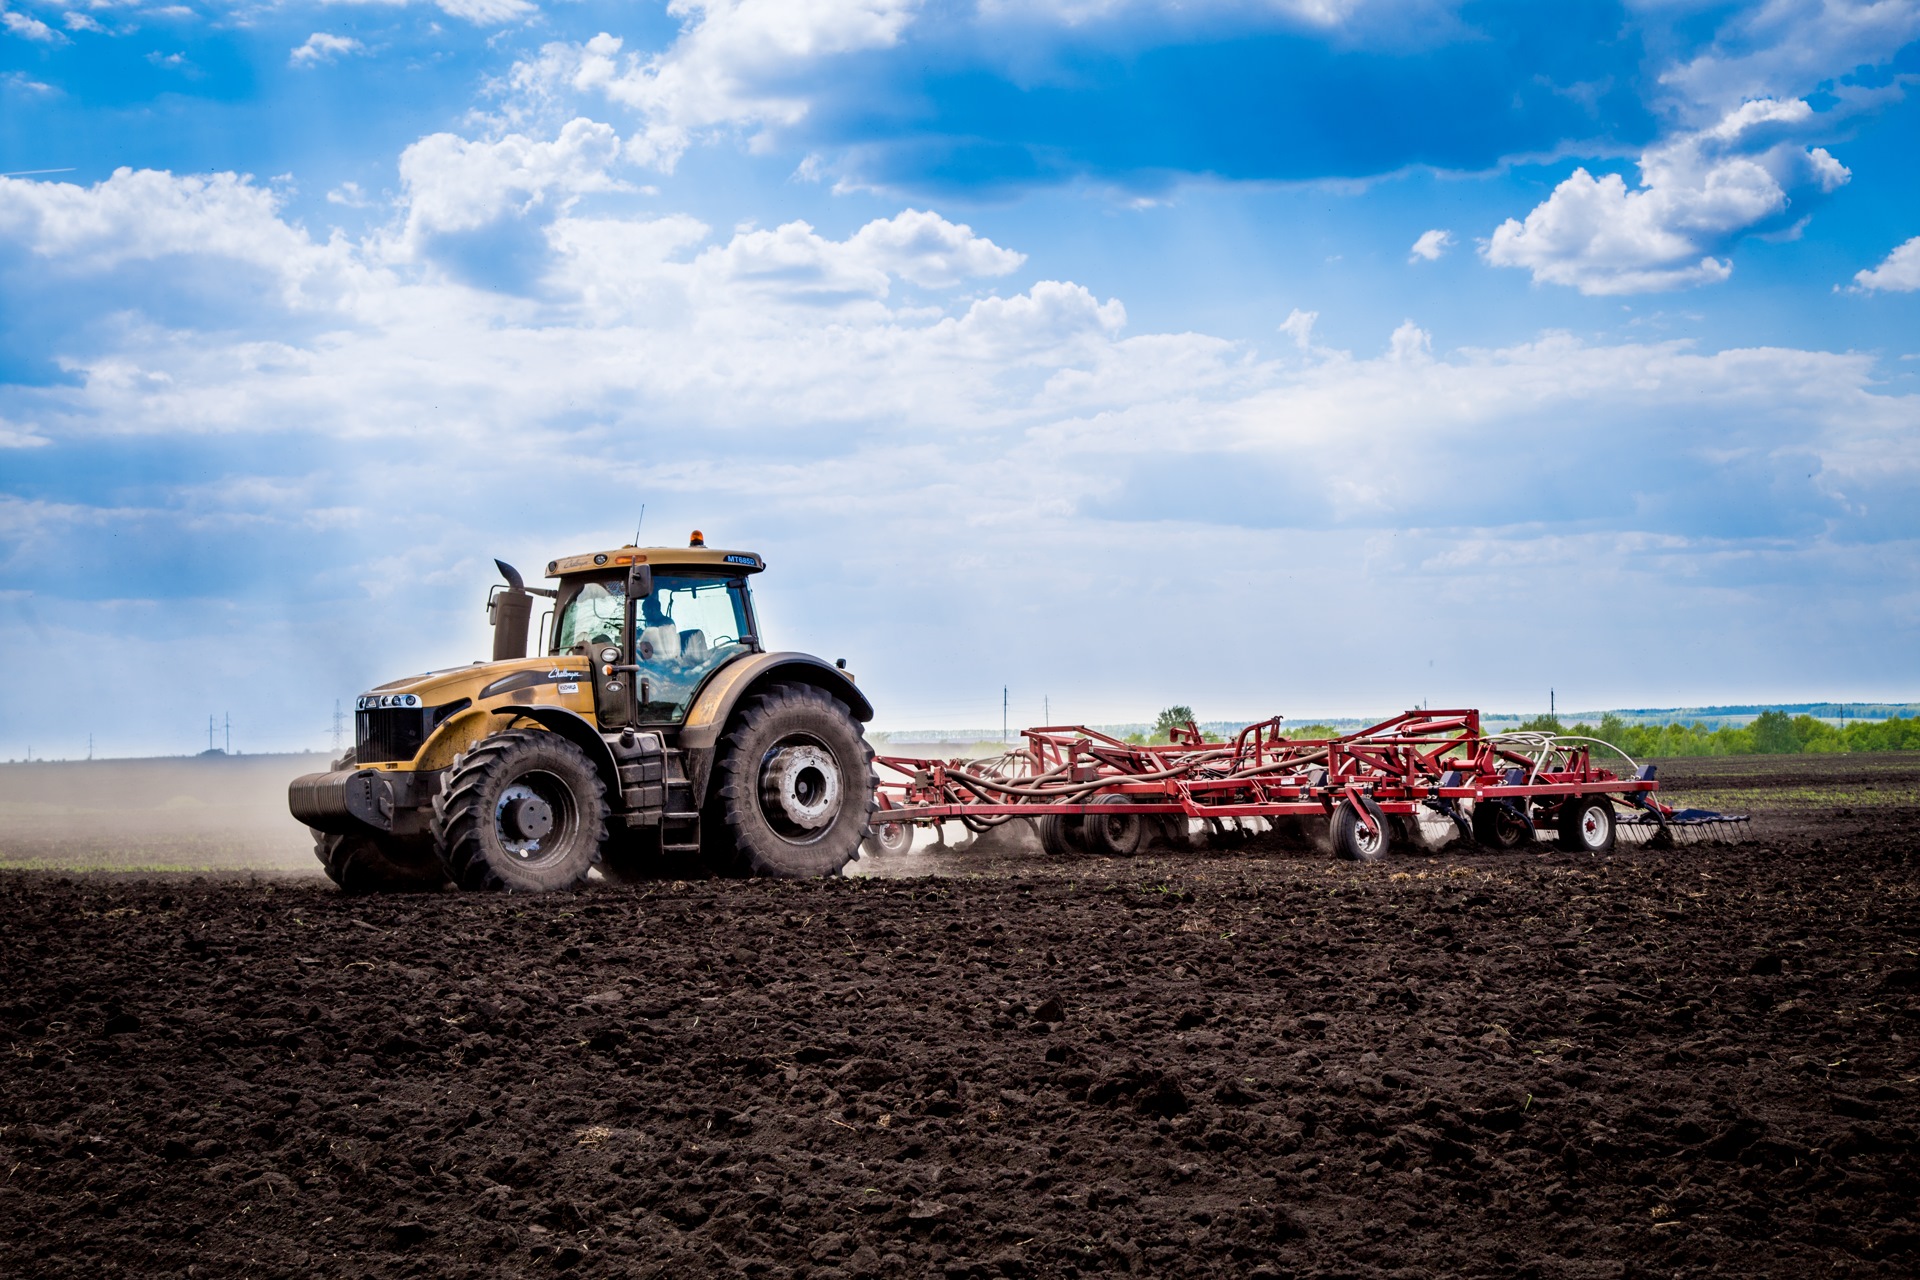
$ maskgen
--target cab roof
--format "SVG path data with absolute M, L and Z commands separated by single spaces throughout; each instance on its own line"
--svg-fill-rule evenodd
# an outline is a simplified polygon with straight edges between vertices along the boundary
M 765 563 L 757 553 L 705 547 L 638 547 L 630 545 L 610 550 L 563 557 L 550 561 L 546 568 L 546 577 L 556 577 L 601 572 L 609 568 L 624 567 L 634 563 L 647 564 L 657 570 L 692 569 L 737 574 L 757 573 L 765 569 Z

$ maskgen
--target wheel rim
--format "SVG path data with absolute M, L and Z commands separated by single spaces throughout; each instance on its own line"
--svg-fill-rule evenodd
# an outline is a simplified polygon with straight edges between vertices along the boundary
M 812 737 L 794 736 L 778 740 L 762 759 L 758 789 L 761 813 L 773 831 L 791 843 L 810 843 L 820 838 L 832 827 L 841 810 L 844 790 L 839 765 L 830 749 Z
M 1584 843 L 1588 849 L 1598 849 L 1604 843 L 1606 824 L 1603 816 L 1598 806 L 1588 805 L 1581 811 L 1579 822 L 1579 832 Z
M 1384 824 L 1380 818 L 1374 817 L 1375 826 L 1370 828 L 1365 822 L 1357 819 L 1354 824 L 1353 838 L 1356 851 L 1362 859 L 1372 859 L 1378 855 L 1384 842 Z
M 889 853 L 903 853 L 910 847 L 912 840 L 912 828 L 910 824 L 898 823 L 882 824 L 877 833 L 878 840 L 883 850 Z
M 578 808 L 570 788 L 554 774 L 536 771 L 521 775 L 503 789 L 494 804 L 495 835 L 508 855 L 523 865 L 540 865 L 562 856 L 578 824 Z

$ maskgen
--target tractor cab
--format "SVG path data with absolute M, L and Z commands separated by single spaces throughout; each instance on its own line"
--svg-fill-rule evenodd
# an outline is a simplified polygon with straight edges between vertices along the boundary
M 628 724 L 669 726 L 683 721 L 696 692 L 711 673 L 733 660 L 761 650 L 746 577 L 765 568 L 759 556 L 751 553 L 713 550 L 697 545 L 683 549 L 623 547 L 614 551 L 566 558 L 549 563 L 548 576 L 558 579 L 546 652 L 553 657 L 584 655 L 593 663 L 596 713 L 604 729 Z

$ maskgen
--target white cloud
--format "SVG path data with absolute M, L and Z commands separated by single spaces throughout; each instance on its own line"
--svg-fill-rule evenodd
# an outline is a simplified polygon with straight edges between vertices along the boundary
M 1389 347 L 1389 357 L 1397 363 L 1415 363 L 1431 359 L 1431 335 L 1411 320 L 1406 320 L 1392 332 Z
M 1278 327 L 1279 332 L 1288 334 L 1293 340 L 1298 349 L 1305 351 L 1310 349 L 1312 332 L 1319 316 L 1318 311 L 1304 311 L 1295 307 Z
M 103 181 L 86 188 L 71 183 L 0 178 L 0 236 L 60 270 L 98 275 L 134 261 L 213 260 L 244 263 L 279 280 L 289 305 L 307 305 L 351 287 L 359 269 L 344 241 L 315 242 L 303 229 L 280 218 L 281 196 L 246 177 L 229 173 L 178 177 L 166 172 L 120 168 Z
M 323 32 L 313 32 L 303 43 L 291 50 L 289 62 L 296 66 L 330 62 L 344 55 L 363 51 L 365 46 L 355 38 L 338 36 Z
M 927 288 L 947 288 L 967 279 L 1007 275 L 1022 265 L 1026 255 L 999 247 L 987 238 L 975 236 L 968 225 L 951 223 L 935 213 L 909 209 L 890 219 L 874 220 L 861 228 L 850 242 L 855 252 L 900 278 Z
M 7 31 L 21 38 L 44 43 L 61 43 L 66 38 L 43 22 L 29 15 L 12 10 L 0 9 L 0 25 L 4 25 Z
M 222 605 L 227 648 L 267 641 L 290 680 L 250 714 L 316 708 L 397 672 L 466 660 L 485 645 L 476 603 L 495 553 L 522 564 L 628 537 L 635 509 L 778 555 L 756 590 L 782 646 L 849 654 L 895 726 L 931 698 L 925 670 L 976 671 L 1062 699 L 1214 702 L 1226 714 L 1401 705 L 1427 695 L 1498 701 L 1573 664 L 1594 684 L 1647 693 L 1645 654 L 1658 653 L 1664 679 L 1695 689 L 1814 650 L 1850 663 L 1920 636 L 1914 493 L 1920 490 L 1920 398 L 1887 393 L 1871 356 L 1780 349 L 1695 351 L 1680 343 L 1591 345 L 1555 335 L 1494 350 L 1443 351 L 1411 320 L 1368 358 L 1312 346 L 1315 316 L 1296 310 L 1282 327 L 1307 353 L 1272 362 L 1210 334 L 1128 332 L 1126 306 L 1068 280 L 1045 280 L 1003 298 L 911 293 L 1019 269 L 1019 254 L 931 211 L 907 210 L 835 238 L 801 222 L 712 235 L 697 218 L 566 206 L 608 182 L 606 127 L 586 122 L 568 138 L 447 139 L 411 153 L 393 228 L 359 243 L 314 240 L 248 179 L 121 172 L 95 186 L 0 181 L 0 243 L 84 307 L 76 272 L 96 280 L 89 322 L 51 337 L 62 378 L 0 389 L 6 444 L 111 451 L 128 434 L 160 454 L 212 433 L 256 435 L 224 474 L 136 512 L 111 492 L 63 503 L 0 502 L 0 541 L 16 566 L 62 546 L 69 561 L 280 555 L 303 569 L 276 580 L 275 621 Z M 1420 689 L 1402 628 L 1343 632 L 1343 664 L 1313 690 L 1236 657 L 1141 676 L 1139 626 L 1143 610 L 1178 634 L 1258 634 L 1299 616 L 1372 617 L 1413 606 L 1462 653 L 1498 641 L 1523 609 L 1547 614 L 1658 589 L 1671 610 L 1621 614 L 1545 653 Z M 392 250 L 403 228 L 471 227 L 532 208 L 543 212 L 541 292 L 531 298 L 454 285 Z M 267 298 L 290 315 L 150 316 L 118 266 L 134 259 L 165 272 L 167 298 L 231 278 L 236 261 L 303 284 Z M 138 643 L 204 626 L 205 602 L 159 601 Z M 1716 622 L 1713 633 L 1760 656 L 1676 649 L 1671 635 Z M 0 661 L 28 655 L 51 641 L 0 626 Z M 16 709 L 16 724 L 74 716 L 49 696 Z M 102 630 L 91 603 L 59 601 L 63 627 Z M 100 706 L 149 707 L 106 677 Z M 1008 644 L 1007 636 L 1084 638 L 1084 642 Z M 516 520 L 497 520 L 500 493 L 513 495 Z
M 1861 66 L 1881 66 L 1920 34 L 1920 0 L 1765 0 L 1735 8 L 1707 50 L 1661 73 L 1660 81 L 1678 96 L 1677 108 L 1704 123 L 1752 99 L 1799 97 L 1833 78 L 1849 75 Z M 1638 0 L 1638 7 L 1658 13 L 1668 0 Z
M 1421 234 L 1411 248 L 1409 262 L 1428 261 L 1437 261 L 1454 242 L 1452 234 L 1445 229 L 1431 229 Z
M 538 14 L 538 6 L 529 0 L 431 0 L 432 4 L 450 16 L 481 26 L 496 26 Z M 326 5 L 404 7 L 414 0 L 320 0 Z
M 1530 269 L 1536 282 L 1569 285 L 1589 294 L 1618 294 L 1664 290 L 1725 280 L 1732 264 L 1715 255 L 1741 235 L 1784 225 L 1796 194 L 1828 193 L 1847 181 L 1851 173 L 1822 148 L 1805 148 L 1779 136 L 1811 120 L 1812 110 L 1803 100 L 1744 103 L 1710 128 L 1674 138 L 1646 151 L 1640 159 L 1641 186 L 1630 190 L 1619 175 L 1594 176 L 1580 167 L 1522 222 L 1508 218 L 1483 246 L 1483 256 L 1493 265 Z
M 62 15 L 62 23 L 71 30 L 99 33 L 105 31 L 104 26 L 95 19 L 84 13 L 70 10 Z
M 1856 288 L 1863 291 L 1879 290 L 1901 292 L 1920 290 L 1920 236 L 1916 236 L 1895 248 L 1877 268 L 1859 271 L 1854 278 Z
M 593 92 L 637 112 L 645 123 L 628 144 L 633 159 L 670 172 L 696 135 L 725 128 L 763 129 L 793 124 L 805 116 L 809 103 L 787 86 L 805 64 L 856 51 L 894 46 L 920 7 L 920 0 L 673 0 L 668 9 L 685 21 L 674 44 L 657 55 L 622 54 L 623 40 L 604 32 L 583 44 L 549 43 L 535 60 L 515 65 L 509 81 L 530 101 L 546 100 L 559 91 Z
M 11 449 L 26 449 L 44 447 L 51 442 L 32 424 L 17 424 L 0 417 L 0 450 Z
M 479 229 L 511 213 L 525 214 L 551 201 L 563 209 L 583 194 L 625 190 L 627 186 L 608 171 L 621 157 L 620 141 L 611 126 L 579 117 L 567 123 L 550 143 L 516 133 L 488 141 L 474 141 L 449 133 L 432 134 L 405 148 L 399 166 L 407 210 L 406 240 L 417 249 L 423 235 Z

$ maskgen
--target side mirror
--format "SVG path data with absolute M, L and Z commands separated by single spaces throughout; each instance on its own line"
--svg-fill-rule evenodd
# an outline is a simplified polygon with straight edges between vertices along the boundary
M 650 596 L 654 590 L 653 575 L 650 565 L 642 564 L 634 564 L 629 567 L 626 593 L 629 600 L 638 600 Z

